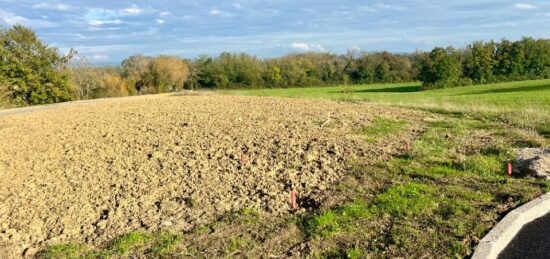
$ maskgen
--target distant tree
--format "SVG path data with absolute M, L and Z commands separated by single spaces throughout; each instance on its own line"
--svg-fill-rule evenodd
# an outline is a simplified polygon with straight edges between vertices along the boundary
M 534 79 L 539 78 L 545 78 L 550 76 L 550 41 L 542 39 L 536 40 L 532 38 L 523 38 L 520 42 L 523 48 L 525 57 L 524 62 L 524 74 Z
M 365 53 L 364 53 L 355 61 L 352 67 L 350 67 L 350 71 L 349 73 L 352 80 L 358 83 L 371 83 L 375 81 L 375 71 L 373 62 L 371 56 Z
M 375 72 L 375 77 L 377 82 L 388 82 L 390 77 L 390 66 L 387 62 L 383 60 L 383 61 L 379 63 L 376 67 Z
M 185 61 L 177 57 L 160 55 L 159 57 L 153 59 L 150 64 L 150 68 L 149 83 L 155 88 L 157 93 L 170 92 L 170 91 L 181 90 L 183 87 L 184 83 L 189 75 L 189 68 L 185 62 Z
M 484 84 L 493 81 L 493 74 L 494 68 L 498 63 L 498 58 L 495 58 L 496 50 L 494 42 L 490 42 L 486 43 L 482 42 L 474 42 L 473 44 L 469 45 L 466 49 L 464 64 L 464 75 L 468 77 L 477 83 Z
M 44 104 L 68 101 L 73 99 L 71 88 L 69 82 L 68 76 L 62 72 L 62 68 L 66 65 L 75 52 L 72 50 L 65 56 L 59 54 L 57 49 L 42 42 L 32 30 L 20 25 L 16 25 L 8 29 L 6 28 L 0 28 L 0 78 L 11 87 L 10 91 L 12 102 L 17 105 L 36 104 Z
M 81 57 L 81 58 L 71 61 L 67 69 L 70 77 L 70 82 L 74 90 L 77 99 L 90 99 L 103 97 L 101 94 L 102 81 L 107 74 L 106 70 L 100 67 L 92 66 L 86 57 Z
M 123 60 L 121 64 L 122 68 L 122 77 L 128 81 L 136 90 L 138 94 L 142 92 L 140 91 L 146 86 L 146 82 L 147 78 L 150 74 L 151 64 L 153 58 L 141 55 L 133 55 Z
M 119 76 L 117 75 L 107 75 L 103 78 L 102 83 L 103 89 L 103 96 L 108 97 L 114 97 L 127 96 L 130 94 L 130 90 L 125 80 Z
M 435 48 L 422 60 L 420 69 L 419 78 L 423 83 L 423 88 L 437 88 L 450 87 L 459 85 L 462 72 L 461 64 L 458 58 L 458 53 L 451 47 L 445 48 Z
M 281 69 L 277 63 L 275 63 L 267 65 L 267 69 L 264 70 L 264 74 L 263 79 L 265 83 L 271 86 L 277 87 L 281 85 L 282 78 Z

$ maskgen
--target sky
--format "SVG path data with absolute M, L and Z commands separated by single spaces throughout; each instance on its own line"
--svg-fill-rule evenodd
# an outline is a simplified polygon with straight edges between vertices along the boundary
M 475 40 L 507 39 L 516 40 L 524 36 L 539 38 L 550 38 L 550 0 L 517 1 L 499 0 L 469 0 L 453 1 L 419 0 L 390 1 L 372 0 L 368 1 L 350 0 L 327 1 L 323 0 L 276 0 L 268 1 L 246 0 L 222 1 L 200 0 L 178 1 L 158 0 L 128 1 L 122 0 L 62 1 L 0 0 L 0 25 L 4 27 L 16 24 L 21 24 L 32 28 L 42 40 L 66 53 L 71 47 L 94 63 L 118 63 L 128 56 L 136 54 L 153 55 L 166 54 L 189 58 L 195 58 L 202 54 L 217 55 L 222 52 L 245 52 L 263 58 L 275 57 L 289 53 L 313 51 L 320 52 L 345 53 L 349 50 L 360 51 L 389 51 L 399 53 L 430 49 L 437 46 L 450 46 L 463 47 Z

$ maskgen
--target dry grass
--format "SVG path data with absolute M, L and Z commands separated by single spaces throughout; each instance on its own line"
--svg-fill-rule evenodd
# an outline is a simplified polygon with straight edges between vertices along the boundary
M 537 134 L 537 132 L 545 133 L 549 129 L 543 130 L 543 129 L 548 127 L 548 121 L 550 121 L 550 110 L 527 108 L 520 110 L 514 107 L 505 107 L 493 105 L 479 104 L 460 104 L 448 102 L 442 104 L 428 101 L 424 101 L 422 102 L 414 102 L 384 103 L 389 105 L 391 104 L 404 107 L 426 110 L 440 113 L 457 114 L 461 114 L 483 119 L 489 119 L 494 121 L 512 125 L 523 130 Z

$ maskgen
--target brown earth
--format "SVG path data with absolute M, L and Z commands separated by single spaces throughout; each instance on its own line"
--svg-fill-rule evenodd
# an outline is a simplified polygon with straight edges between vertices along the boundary
M 161 229 L 186 230 L 211 221 L 220 215 L 245 208 L 253 208 L 274 216 L 288 213 L 291 209 L 288 203 L 290 191 L 297 190 L 301 209 L 314 206 L 324 190 L 346 173 L 346 161 L 358 159 L 377 160 L 396 153 L 405 146 L 404 141 L 421 127 L 413 122 L 427 115 L 421 112 L 375 105 L 315 100 L 217 96 L 174 96 L 160 95 L 76 103 L 25 113 L 0 116 L 0 257 L 32 254 L 36 249 L 59 243 L 78 242 L 100 245 L 117 236 L 138 229 L 153 231 Z M 410 121 L 402 136 L 371 144 L 355 133 L 378 117 Z

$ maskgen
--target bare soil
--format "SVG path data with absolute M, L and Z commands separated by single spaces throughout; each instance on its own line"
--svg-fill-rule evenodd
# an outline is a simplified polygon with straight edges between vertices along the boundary
M 316 100 L 221 96 L 174 96 L 162 95 L 106 100 L 59 106 L 30 113 L 12 114 L 0 117 L 0 257 L 29 255 L 43 247 L 59 243 L 76 242 L 100 245 L 122 234 L 137 230 L 188 230 L 207 223 L 228 212 L 251 208 L 276 216 L 292 212 L 288 201 L 292 190 L 297 191 L 301 210 L 314 206 L 324 191 L 347 172 L 346 162 L 359 159 L 375 161 L 399 152 L 404 148 L 406 139 L 420 129 L 416 122 L 428 115 L 422 112 L 363 103 L 353 103 Z M 399 136 L 372 143 L 355 133 L 378 117 L 408 120 L 407 128 Z

